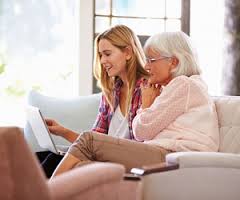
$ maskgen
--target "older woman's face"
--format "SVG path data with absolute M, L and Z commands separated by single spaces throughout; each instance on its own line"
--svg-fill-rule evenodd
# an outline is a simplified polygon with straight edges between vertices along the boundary
M 157 53 L 150 50 L 148 50 L 146 54 L 147 60 L 145 67 L 146 70 L 149 71 L 150 75 L 148 82 L 151 84 L 155 84 L 166 85 L 172 79 L 171 74 L 171 70 L 173 69 L 172 62 L 172 58 L 163 56 Z

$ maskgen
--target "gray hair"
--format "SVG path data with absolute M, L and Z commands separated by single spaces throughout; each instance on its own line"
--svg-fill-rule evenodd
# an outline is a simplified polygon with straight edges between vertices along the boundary
M 180 31 L 176 32 L 163 32 L 159 34 L 156 34 L 150 37 L 146 42 L 144 47 L 145 55 L 150 50 L 161 55 L 162 56 L 171 57 L 175 57 L 177 58 L 179 62 L 177 66 L 172 72 L 172 77 L 176 77 L 182 75 L 189 76 L 187 77 L 194 75 L 199 75 L 201 74 L 201 70 L 199 66 L 197 54 L 195 50 L 192 45 L 192 43 L 189 36 L 184 33 Z

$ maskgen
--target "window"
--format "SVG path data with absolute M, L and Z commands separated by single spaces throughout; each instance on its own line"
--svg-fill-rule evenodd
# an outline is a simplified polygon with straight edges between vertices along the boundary
M 15 125 L 24 126 L 25 121 L 24 108 L 26 101 L 26 96 L 29 90 L 33 89 L 52 96 L 60 96 L 65 97 L 77 95 L 76 80 L 75 74 L 77 58 L 77 46 L 76 42 L 77 34 L 77 25 L 78 21 L 77 14 L 77 0 L 40 0 L 23 0 L 19 1 L 15 0 L 2 0 L 0 3 L 0 91 L 0 125 Z
M 184 1 L 178 0 L 117 0 L 95 0 L 95 34 L 103 31 L 112 25 L 120 24 L 124 24 L 128 26 L 134 30 L 139 36 L 144 35 L 148 36 L 158 32 L 167 31 L 171 31 L 182 30 L 188 33 L 189 27 L 188 29 L 189 23 L 187 24 L 186 16 L 188 16 L 189 10 L 189 1 L 187 0 Z

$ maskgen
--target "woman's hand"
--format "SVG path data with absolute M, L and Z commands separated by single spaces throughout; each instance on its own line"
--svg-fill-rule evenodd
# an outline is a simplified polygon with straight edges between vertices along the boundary
M 45 121 L 47 125 L 50 132 L 55 135 L 64 137 L 65 132 L 66 134 L 66 129 L 61 125 L 54 120 L 52 119 L 45 119 Z
M 150 107 L 154 101 L 156 97 L 160 95 L 161 91 L 161 85 L 157 85 L 149 84 L 148 82 L 146 83 L 142 83 L 141 85 L 142 101 L 142 109 Z
M 66 128 L 61 125 L 54 120 L 52 119 L 45 119 L 45 121 L 47 125 L 50 132 L 55 135 L 60 136 L 64 138 L 70 142 L 72 143 L 76 140 L 79 135 L 77 133 Z

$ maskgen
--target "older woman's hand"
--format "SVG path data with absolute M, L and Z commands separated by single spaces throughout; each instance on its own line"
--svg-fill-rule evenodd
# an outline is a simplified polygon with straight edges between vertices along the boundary
M 156 97 L 160 95 L 161 91 L 161 85 L 155 85 L 147 83 L 142 83 L 141 85 L 142 101 L 142 109 L 150 107 L 154 101 Z

